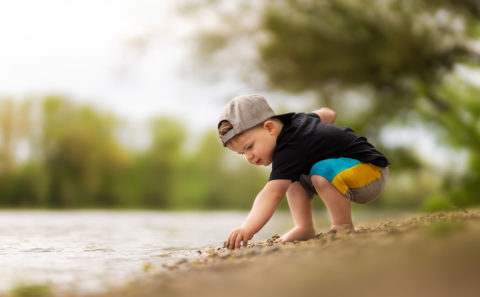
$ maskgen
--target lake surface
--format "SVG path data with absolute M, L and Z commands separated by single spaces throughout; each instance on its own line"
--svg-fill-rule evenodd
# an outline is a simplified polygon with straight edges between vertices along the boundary
M 178 212 L 118 211 L 0 211 L 0 292 L 4 292 L 21 283 L 32 284 L 50 284 L 61 289 L 91 292 L 104 290 L 164 269 L 163 264 L 176 261 L 180 258 L 198 257 L 198 250 L 221 246 L 231 230 L 243 222 L 248 212 Z M 292 220 L 288 212 L 277 212 L 265 227 L 255 236 L 253 240 L 263 240 L 275 233 L 281 234 L 292 228 Z M 392 214 L 366 213 L 354 214 L 354 221 L 357 223 L 384 217 L 392 217 Z M 325 212 L 315 215 L 316 226 L 320 230 L 328 228 L 328 216 Z

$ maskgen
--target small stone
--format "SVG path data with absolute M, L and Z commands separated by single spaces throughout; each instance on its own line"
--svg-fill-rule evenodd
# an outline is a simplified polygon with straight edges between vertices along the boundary
M 218 257 L 221 259 L 225 259 L 230 257 L 231 255 L 231 253 L 224 253 L 226 254 L 222 254 Z
M 215 254 L 215 250 L 211 249 L 207 249 L 203 251 L 206 253 L 211 255 L 214 254 Z
M 245 253 L 241 250 L 237 252 L 232 255 L 236 258 L 241 258 L 245 256 Z
M 153 267 L 151 263 L 144 263 L 142 269 L 143 267 L 143 271 L 145 272 L 149 272 L 152 268 Z
M 248 253 L 247 255 L 251 255 L 252 256 L 260 254 L 260 251 L 256 249 L 251 249 Z
M 187 259 L 184 258 L 179 260 L 174 264 L 178 265 L 183 264 L 187 262 L 188 262 Z
M 271 248 L 265 251 L 266 254 L 268 254 L 276 252 L 280 250 L 278 247 L 275 247 Z
M 387 231 L 389 232 L 387 233 L 392 234 L 398 234 L 401 232 L 397 229 L 393 228 Z
M 178 266 L 174 264 L 163 264 L 162 266 L 167 269 L 172 270 L 178 269 Z
M 335 229 L 331 229 L 326 233 L 329 234 L 336 234 L 337 232 L 337 230 Z

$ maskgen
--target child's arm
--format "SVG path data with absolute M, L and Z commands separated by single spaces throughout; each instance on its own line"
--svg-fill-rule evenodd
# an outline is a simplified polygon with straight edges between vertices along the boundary
M 276 208 L 284 196 L 291 182 L 290 180 L 273 180 L 268 182 L 262 191 L 257 196 L 250 212 L 247 218 L 242 226 L 233 230 L 230 234 L 226 242 L 226 245 L 229 249 L 240 248 L 242 241 L 244 246 L 247 246 L 248 242 L 253 236 L 256 233 L 266 224 L 273 214 Z
M 331 123 L 329 124 L 333 124 L 335 122 L 336 118 L 336 112 L 331 109 L 325 107 L 318 110 L 312 111 L 315 113 L 320 117 L 321 121 Z

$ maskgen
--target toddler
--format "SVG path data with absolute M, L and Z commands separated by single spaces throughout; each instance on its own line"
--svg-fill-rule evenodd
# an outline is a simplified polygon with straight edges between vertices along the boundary
M 252 208 L 243 225 L 233 230 L 226 241 L 226 247 L 232 249 L 247 246 L 248 242 L 269 220 L 280 202 L 286 194 L 295 225 L 293 229 L 279 238 L 280 242 L 299 240 L 306 240 L 315 236 L 312 217 L 311 200 L 314 194 L 318 194 L 325 204 L 330 215 L 332 223 L 331 229 L 341 234 L 347 231 L 354 231 L 351 215 L 351 202 L 366 203 L 375 200 L 383 191 L 388 174 L 389 160 L 363 137 L 359 136 L 350 128 L 333 125 L 337 114 L 329 108 L 322 108 L 311 113 L 291 113 L 276 115 L 263 96 L 254 94 L 236 97 L 225 107 L 218 121 L 218 134 L 223 146 L 245 157 L 250 164 L 267 166 L 272 164 L 269 180 L 256 197 Z

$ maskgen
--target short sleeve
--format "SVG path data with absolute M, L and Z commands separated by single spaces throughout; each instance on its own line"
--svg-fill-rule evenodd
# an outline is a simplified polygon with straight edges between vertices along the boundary
M 311 112 L 306 115 L 308 116 L 320 119 L 320 121 L 322 121 L 321 117 L 316 113 L 315 112 Z
M 308 174 L 310 170 L 312 154 L 311 153 L 312 131 L 315 127 L 315 123 L 318 123 L 318 116 L 313 113 L 309 114 L 299 113 L 293 116 L 289 122 L 285 123 L 283 128 L 277 139 L 277 144 L 274 150 L 272 161 L 272 169 L 269 180 L 280 180 L 278 179 L 290 180 L 294 182 L 298 180 L 302 174 Z

